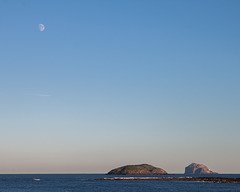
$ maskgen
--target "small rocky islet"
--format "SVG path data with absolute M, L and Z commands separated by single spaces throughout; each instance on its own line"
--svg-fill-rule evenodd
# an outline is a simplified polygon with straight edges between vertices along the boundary
M 207 166 L 202 164 L 193 163 L 189 165 L 190 166 L 185 167 L 185 174 L 217 174 L 217 173 L 210 170 Z
M 169 174 L 166 171 L 160 168 L 152 166 L 153 165 L 145 164 L 141 164 L 139 165 L 128 165 L 124 166 L 114 169 L 107 173 L 109 175 L 164 175 Z

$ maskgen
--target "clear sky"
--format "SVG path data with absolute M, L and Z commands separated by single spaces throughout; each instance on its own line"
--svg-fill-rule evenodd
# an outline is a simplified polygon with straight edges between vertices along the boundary
M 162 168 L 171 173 L 182 173 L 187 165 L 193 162 L 206 164 L 212 170 L 223 173 L 240 173 L 240 59 L 240 1 L 236 0 L 168 0 L 123 0 L 119 1 L 107 0 L 74 1 L 70 0 L 35 1 L 23 0 L 0 0 L 0 156 L 0 173 L 104 173 L 116 167 L 128 164 L 148 163 Z M 39 24 L 46 26 L 44 31 L 39 30 Z

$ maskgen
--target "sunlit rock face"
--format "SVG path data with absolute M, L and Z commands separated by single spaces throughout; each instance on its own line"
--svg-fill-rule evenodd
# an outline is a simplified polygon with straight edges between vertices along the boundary
M 185 167 L 185 174 L 217 174 L 217 173 L 210 170 L 207 166 L 202 164 L 193 163 L 189 165 L 190 166 Z

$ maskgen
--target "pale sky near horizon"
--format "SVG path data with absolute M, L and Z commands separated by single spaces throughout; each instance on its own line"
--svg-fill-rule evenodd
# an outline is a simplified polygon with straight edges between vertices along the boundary
M 88 1 L 66 0 L 39 1 L 17 0 L 0 0 L 0 169 L 0 173 L 104 173 L 113 168 L 128 164 L 148 163 L 162 168 L 171 173 L 183 173 L 186 166 L 193 162 L 205 164 L 212 170 L 221 173 L 240 173 L 240 128 L 240 5 L 240 1 L 234 0 L 169 0 L 130 0 L 115 1 L 105 0 L 101 1 L 93 0 Z M 39 24 L 43 24 L 45 28 L 39 28 Z

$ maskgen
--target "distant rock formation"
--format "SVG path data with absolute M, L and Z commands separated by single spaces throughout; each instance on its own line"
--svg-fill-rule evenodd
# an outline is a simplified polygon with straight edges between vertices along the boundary
M 202 164 L 199 164 L 193 163 L 189 165 L 190 166 L 185 167 L 185 174 L 217 174 L 217 173 L 212 171 L 206 166 Z
M 109 175 L 160 175 L 169 174 L 166 171 L 160 168 L 155 167 L 151 165 L 145 164 L 142 164 L 138 165 L 128 165 L 114 169 L 107 173 Z

